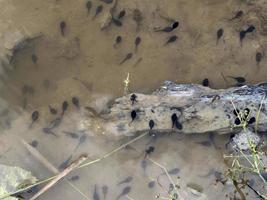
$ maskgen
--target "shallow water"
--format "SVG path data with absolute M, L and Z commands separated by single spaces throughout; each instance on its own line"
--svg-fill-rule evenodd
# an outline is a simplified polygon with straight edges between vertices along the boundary
M 238 36 L 239 31 L 253 22 L 250 15 L 253 6 L 237 1 L 208 0 L 202 1 L 185 0 L 173 1 L 145 0 L 125 1 L 119 0 L 115 13 L 125 8 L 126 16 L 122 19 L 123 27 L 117 27 L 113 24 L 105 30 L 100 30 L 101 25 L 111 5 L 107 5 L 98 0 L 93 1 L 93 7 L 88 16 L 84 1 L 56 0 L 43 1 L 39 0 L 31 0 L 25 1 L 14 0 L 0 2 L 4 10 L 0 16 L 2 21 L 10 21 L 10 25 L 31 33 L 42 32 L 41 36 L 28 42 L 24 48 L 17 51 L 11 62 L 13 69 L 9 71 L 1 84 L 1 97 L 9 103 L 9 109 L 18 112 L 19 116 L 5 119 L 2 123 L 3 134 L 0 135 L 0 163 L 20 166 L 33 172 L 40 180 L 53 174 L 29 154 L 19 140 L 23 139 L 29 142 L 38 140 L 37 150 L 53 164 L 57 167 L 72 154 L 74 158 L 85 151 L 93 160 L 117 147 L 131 138 L 121 139 L 86 130 L 87 140 L 76 149 L 78 140 L 66 136 L 62 131 L 83 132 L 79 122 L 82 118 L 83 108 L 77 109 L 71 105 L 71 97 L 78 96 L 82 107 L 92 105 L 102 109 L 102 103 L 122 95 L 124 90 L 123 81 L 130 72 L 130 91 L 148 93 L 159 87 L 165 79 L 182 83 L 201 83 L 204 78 L 208 78 L 212 88 L 224 88 L 234 85 L 235 81 L 231 79 L 224 80 L 221 74 L 235 76 L 245 76 L 248 83 L 265 82 L 267 73 L 265 57 L 257 67 L 254 54 L 258 51 L 264 52 L 266 40 L 260 31 L 247 35 L 241 48 Z M 184 187 L 190 182 L 203 186 L 203 199 L 226 199 L 225 194 L 233 195 L 233 188 L 217 183 L 213 174 L 206 176 L 212 169 L 222 172 L 227 168 L 222 157 L 229 136 L 215 136 L 215 145 L 205 146 L 198 143 L 204 141 L 210 141 L 208 135 L 193 135 L 187 136 L 171 134 L 159 137 L 155 142 L 150 144 L 155 146 L 155 150 L 150 157 L 169 169 L 180 168 L 179 174 L 173 176 L 174 180 L 179 175 L 179 184 Z M 136 200 L 145 199 L 152 199 L 159 193 L 166 196 L 165 192 L 158 184 L 153 188 L 148 187 L 149 182 L 156 179 L 163 170 L 149 162 L 145 173 L 141 166 L 150 138 L 148 137 L 131 145 L 131 149 L 124 149 L 113 156 L 94 165 L 73 172 L 70 176 L 79 175 L 80 179 L 72 183 L 92 200 L 95 184 L 102 199 L 101 188 L 104 184 L 110 188 L 106 199 L 115 199 L 126 185 L 131 186 L 130 197 Z M 62 123 L 55 131 L 57 137 L 43 133 L 41 129 L 56 117 L 49 113 L 48 104 L 61 111 L 61 103 L 67 99 L 70 105 Z M 40 199 L 82 199 L 84 198 L 63 181 L 42 196 Z M 161 17 L 177 19 L 181 24 L 171 33 L 154 32 L 154 27 L 164 27 L 169 23 Z M 137 8 L 141 11 L 143 19 L 138 31 L 131 14 Z M 40 111 L 40 119 L 29 129 L 31 113 L 35 110 Z M 248 13 L 241 19 L 228 22 L 240 8 Z M 22 95 L 22 89 L 25 84 L 33 87 L 33 94 Z M 102 3 L 104 7 L 103 11 L 92 21 L 96 6 Z M 61 19 L 66 21 L 65 37 L 61 36 L 59 26 Z M 223 26 L 224 34 L 216 46 L 216 31 Z M 133 182 L 118 186 L 116 184 L 128 176 L 133 176 Z M 163 46 L 171 35 L 178 35 L 178 40 L 174 43 Z M 141 36 L 141 42 L 136 53 L 134 43 L 136 36 Z M 119 64 L 129 52 L 134 53 L 132 58 L 121 65 Z M 160 180 L 168 190 L 169 180 L 164 176 L 160 176 Z M 122 42 L 114 47 L 115 40 L 118 35 L 122 35 Z M 34 53 L 37 57 L 37 63 L 31 61 Z M 189 199 L 196 199 L 193 194 Z

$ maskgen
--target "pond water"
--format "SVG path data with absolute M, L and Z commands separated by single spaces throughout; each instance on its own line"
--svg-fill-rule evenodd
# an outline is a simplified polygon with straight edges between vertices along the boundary
M 114 3 L 108 4 L 101 0 L 92 0 L 92 9 L 88 12 L 85 0 L 45 0 L 13 0 L 0 2 L 3 11 L 0 15 L 0 20 L 7 21 L 11 26 L 32 34 L 40 33 L 38 37 L 29 40 L 23 48 L 16 51 L 11 61 L 12 70 L 7 71 L 1 83 L 0 97 L 8 103 L 9 113 L 15 112 L 9 119 L 2 114 L 0 142 L 0 163 L 19 166 L 33 172 L 37 178 L 44 179 L 54 174 L 30 154 L 21 142 L 22 138 L 30 144 L 33 140 L 38 142 L 36 149 L 53 165 L 57 167 L 72 154 L 73 160 L 83 153 L 87 153 L 91 159 L 95 159 L 116 148 L 132 138 L 117 138 L 111 135 L 81 130 L 79 123 L 85 106 L 93 105 L 98 109 L 102 109 L 107 101 L 124 95 L 124 82 L 129 72 L 130 78 L 130 91 L 149 94 L 161 86 L 164 80 L 170 80 L 180 83 L 202 83 L 202 79 L 209 78 L 211 88 L 225 88 L 235 85 L 235 80 L 226 76 L 241 76 L 246 78 L 247 84 L 266 81 L 267 69 L 264 55 L 266 40 L 264 33 L 264 24 L 257 20 L 257 13 L 261 2 L 232 0 L 205 0 L 201 1 L 191 0 L 164 1 L 156 0 L 118 0 L 113 15 L 118 16 L 123 9 L 127 13 L 121 19 L 122 26 L 113 24 L 101 31 L 101 27 Z M 212 141 L 210 135 L 188 135 L 166 134 L 153 141 L 148 136 L 123 149 L 116 154 L 98 163 L 72 172 L 68 177 L 79 175 L 79 180 L 70 181 L 89 199 L 98 200 L 94 195 L 95 187 L 101 199 L 104 199 L 102 191 L 104 185 L 108 187 L 106 200 L 117 199 L 125 187 L 130 186 L 129 198 L 136 200 L 154 199 L 157 194 L 166 197 L 170 182 L 166 175 L 161 175 L 162 169 L 148 160 L 145 171 L 143 167 L 146 148 L 152 145 L 156 148 L 150 158 L 169 169 L 179 168 L 172 176 L 174 180 L 178 179 L 179 185 L 186 188 L 186 185 L 198 185 L 204 190 L 200 193 L 191 195 L 186 199 L 234 199 L 235 193 L 232 185 L 224 185 L 216 182 L 215 171 L 223 173 L 227 168 L 222 158 L 229 135 L 214 135 Z M 87 199 L 68 185 L 66 181 L 62 181 L 39 198 L 41 199 Z M 59 116 L 63 101 L 69 101 L 69 106 L 59 127 L 53 132 L 57 135 L 43 133 L 42 129 Z M 239 31 L 247 28 L 252 24 L 256 26 L 256 31 L 247 34 L 240 46 Z M 179 27 L 168 33 L 154 31 L 171 25 L 171 19 L 179 21 Z M 79 136 L 86 134 L 86 140 L 77 146 L 79 140 L 63 132 L 76 132 Z M 33 110 L 38 110 L 40 114 L 38 121 L 29 129 Z M 72 105 L 71 100 L 74 96 L 79 98 L 81 108 L 79 109 Z M 261 52 L 263 57 L 258 66 L 255 57 L 257 52 Z M 239 10 L 244 10 L 244 16 L 231 20 Z M 133 19 L 134 13 L 138 12 L 140 21 L 139 26 Z M 129 176 L 134 178 L 129 183 L 117 184 Z M 217 31 L 221 27 L 224 31 L 223 36 L 217 40 Z M 65 22 L 64 37 L 60 30 L 60 24 L 63 20 Z M 56 115 L 50 114 L 49 105 L 59 111 Z M 95 17 L 96 7 L 103 5 L 103 10 Z M 176 41 L 166 44 L 169 38 L 174 35 L 178 37 Z M 249 190 L 248 199 L 256 199 L 255 194 Z M 142 38 L 140 43 L 136 48 L 135 43 L 137 37 Z M 122 63 L 129 52 L 133 56 Z M 123 39 L 116 45 L 116 39 L 119 35 Z M 149 187 L 150 181 L 155 181 L 155 187 Z M 125 195 L 120 199 L 128 199 Z

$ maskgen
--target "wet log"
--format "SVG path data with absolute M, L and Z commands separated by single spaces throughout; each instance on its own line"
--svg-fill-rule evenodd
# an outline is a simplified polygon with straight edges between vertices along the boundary
M 234 87 L 227 89 L 221 89 L 217 90 L 195 84 L 176 84 L 170 81 L 166 81 L 162 87 L 151 94 L 144 94 L 134 93 L 137 97 L 135 102 L 130 101 L 132 93 L 115 100 L 110 107 L 109 112 L 100 116 L 103 121 L 96 126 L 101 128 L 104 134 L 112 134 L 118 136 L 124 135 L 129 136 L 146 131 L 167 133 L 168 132 L 177 132 L 182 134 L 199 133 L 215 132 L 220 134 L 233 132 L 232 128 L 237 118 L 233 104 L 240 112 L 247 108 L 250 110 L 248 120 L 254 117 L 256 118 L 261 102 L 262 106 L 259 117 L 258 126 L 258 131 L 266 131 L 267 119 L 267 112 L 266 107 L 267 103 L 265 96 L 267 89 L 267 84 L 264 83 L 256 85 L 247 85 L 240 87 Z M 178 126 L 172 122 L 172 114 L 176 114 L 178 121 Z M 149 122 L 151 119 L 155 123 L 154 127 L 150 131 Z M 136 111 L 136 117 L 132 122 L 131 114 L 132 110 Z M 255 123 L 252 123 L 248 126 L 254 127 Z

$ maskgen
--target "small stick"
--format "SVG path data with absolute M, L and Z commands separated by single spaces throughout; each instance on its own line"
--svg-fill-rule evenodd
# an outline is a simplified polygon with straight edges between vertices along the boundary
M 38 150 L 34 148 L 30 145 L 24 140 L 22 139 L 21 141 L 22 143 L 33 156 L 46 167 L 52 172 L 55 174 L 56 174 L 60 173 L 58 169 L 47 160 Z M 88 197 L 84 194 L 75 186 L 70 182 L 67 180 L 65 181 L 75 190 L 86 199 L 88 199 Z
M 38 197 L 44 193 L 53 186 L 59 181 L 66 176 L 74 169 L 77 167 L 88 158 L 87 155 L 83 154 L 77 160 L 73 162 L 64 170 L 59 174 L 51 181 L 46 185 L 38 192 L 31 198 L 30 199 L 30 200 L 34 200 L 38 198 Z
M 30 145 L 24 140 L 22 139 L 21 141 L 22 143 L 33 156 L 47 168 L 52 172 L 55 174 L 59 173 L 58 169 L 51 164 L 44 156 L 39 153 L 39 151 L 38 151 Z

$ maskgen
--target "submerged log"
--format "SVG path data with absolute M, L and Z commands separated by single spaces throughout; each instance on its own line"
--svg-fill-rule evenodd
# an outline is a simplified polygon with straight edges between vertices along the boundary
M 262 108 L 259 116 L 258 127 L 258 131 L 266 131 L 267 119 L 267 109 L 266 111 L 267 102 L 265 96 L 267 89 L 267 84 L 247 85 L 240 87 L 235 87 L 227 89 L 221 89 L 217 90 L 195 84 L 176 84 L 170 81 L 166 81 L 162 87 L 151 94 L 141 94 L 135 93 L 137 101 L 132 102 L 130 99 L 132 94 L 127 95 L 117 99 L 113 103 L 110 107 L 109 113 L 99 115 L 103 121 L 97 125 L 99 130 L 99 124 L 104 134 L 111 134 L 119 136 L 125 135 L 129 136 L 138 133 L 146 131 L 164 132 L 178 132 L 183 134 L 198 133 L 216 132 L 220 134 L 225 133 L 229 133 L 233 131 L 232 126 L 238 121 L 234 110 L 233 103 L 240 112 L 247 108 L 250 112 L 248 119 L 256 116 L 262 101 Z M 178 119 L 178 124 L 173 126 L 172 117 L 175 113 Z M 131 114 L 132 110 L 136 111 L 136 117 L 132 122 Z M 149 122 L 152 119 L 154 123 L 154 127 L 150 131 Z M 254 127 L 255 123 L 251 123 L 250 127 Z

